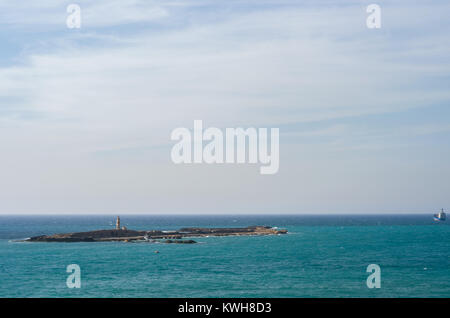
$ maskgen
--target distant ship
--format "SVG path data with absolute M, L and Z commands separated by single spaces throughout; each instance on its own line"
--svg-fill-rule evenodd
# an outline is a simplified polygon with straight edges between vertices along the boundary
M 446 219 L 446 214 L 442 208 L 441 211 L 441 212 L 437 214 L 434 215 L 434 220 L 437 221 L 445 221 Z

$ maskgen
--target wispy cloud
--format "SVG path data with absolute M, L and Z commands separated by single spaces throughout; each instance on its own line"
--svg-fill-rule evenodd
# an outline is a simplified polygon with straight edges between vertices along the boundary
M 82 19 L 84 27 L 102 27 L 115 26 L 133 23 L 148 22 L 154 21 L 168 16 L 168 12 L 163 6 L 163 1 L 121 0 L 106 0 L 90 1 L 82 0 L 70 2 L 65 2 L 50 0 L 39 1 L 31 0 L 33 1 L 22 2 L 0 1 L 1 19 L 1 24 L 18 29 L 26 29 L 32 27 L 46 27 L 49 29 L 62 29 L 65 25 L 67 14 L 66 9 L 69 4 L 74 3 L 78 4 L 82 9 Z
M 25 2 L 0 1 L 0 25 L 11 32 L 21 44 L 14 62 L 0 67 L 0 127 L 2 131 L 1 145 L 10 158 L 46 158 L 46 154 L 65 159 L 82 155 L 86 169 L 93 169 L 96 153 L 103 152 L 169 146 L 169 132 L 176 127 L 192 125 L 193 119 L 202 119 L 207 125 L 223 127 L 299 125 L 284 139 L 309 144 L 321 137 L 346 147 L 359 147 L 363 136 L 365 145 L 378 144 L 377 133 L 385 139 L 403 134 L 401 128 L 396 127 L 376 129 L 358 126 L 358 118 L 382 114 L 396 113 L 450 102 L 449 79 L 450 68 L 448 36 L 450 22 L 441 19 L 450 11 L 449 3 L 437 2 L 433 5 L 415 2 L 405 5 L 387 1 L 383 8 L 383 27 L 379 31 L 365 28 L 366 11 L 360 1 L 352 1 L 339 6 L 330 1 L 298 3 L 294 1 L 231 1 L 226 4 L 203 0 L 182 2 L 124 0 L 118 1 L 78 1 L 82 9 L 82 29 L 69 31 L 64 24 L 67 14 L 61 1 Z M 165 161 L 165 153 L 156 150 L 140 159 Z M 302 151 L 296 146 L 289 151 L 295 160 L 301 157 Z M 348 120 L 344 125 L 332 121 L 340 119 Z M 52 166 L 51 160 L 43 165 Z M 290 202 L 296 202 L 294 194 Z

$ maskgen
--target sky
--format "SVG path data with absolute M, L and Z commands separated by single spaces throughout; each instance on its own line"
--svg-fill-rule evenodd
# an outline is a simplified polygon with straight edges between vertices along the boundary
M 431 213 L 450 208 L 450 40 L 450 5 L 449 1 L 226 0 L 146 1 L 134 0 L 0 1 L 0 214 L 67 213 L 243 214 Z M 256 164 L 174 164 L 171 160 L 171 132 L 178 127 L 193 128 L 193 120 L 202 120 L 204 127 L 251 127 L 280 128 L 280 168 L 275 175 L 261 175 Z M 377 3 L 381 9 L 381 29 L 370 29 L 366 27 L 367 5 Z M 81 27 L 71 29 L 66 26 L 67 5 L 77 3 L 81 9 Z

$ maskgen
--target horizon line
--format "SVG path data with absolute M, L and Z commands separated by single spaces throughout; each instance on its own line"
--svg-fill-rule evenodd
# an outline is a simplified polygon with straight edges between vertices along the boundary
M 206 213 L 74 213 L 71 212 L 67 213 L 0 213 L 0 216 L 119 216 L 123 215 L 128 216 L 339 216 L 365 216 L 388 215 L 428 215 L 434 212 L 386 212 L 374 213 L 370 212 L 366 213 L 359 212 L 355 213 L 216 213 L 212 214 Z

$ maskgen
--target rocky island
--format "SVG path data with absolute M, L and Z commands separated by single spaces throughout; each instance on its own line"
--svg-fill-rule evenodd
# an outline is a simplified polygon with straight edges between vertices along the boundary
M 66 233 L 60 234 L 35 236 L 24 241 L 31 242 L 94 242 L 117 241 L 132 242 L 166 240 L 162 243 L 182 243 L 184 244 L 197 243 L 192 240 L 182 240 L 183 238 L 215 236 L 249 236 L 286 234 L 288 230 L 279 229 L 267 226 L 252 226 L 241 228 L 184 228 L 174 231 L 151 230 L 145 231 L 130 230 L 125 227 L 120 227 L 120 219 L 118 216 L 115 229 L 98 230 L 85 232 Z

